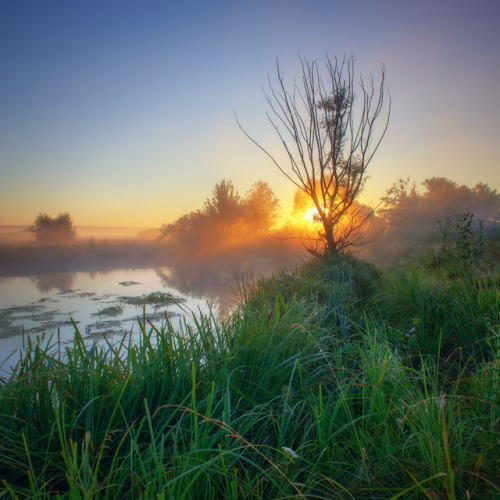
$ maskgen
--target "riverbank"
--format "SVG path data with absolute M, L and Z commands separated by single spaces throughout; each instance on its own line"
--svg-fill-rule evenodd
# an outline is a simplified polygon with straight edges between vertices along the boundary
M 0 466 L 1 490 L 12 497 L 123 498 L 423 498 L 493 498 L 500 494 L 500 324 L 499 275 L 495 269 L 471 269 L 468 274 L 450 273 L 446 266 L 426 263 L 382 271 L 369 264 L 349 258 L 309 261 L 293 272 L 284 270 L 251 286 L 242 284 L 244 295 L 240 308 L 225 322 L 206 314 L 180 330 L 141 321 L 141 343 L 132 347 L 124 336 L 122 344 L 86 349 L 78 332 L 65 363 L 60 362 L 57 346 L 43 351 L 35 345 L 0 389 Z

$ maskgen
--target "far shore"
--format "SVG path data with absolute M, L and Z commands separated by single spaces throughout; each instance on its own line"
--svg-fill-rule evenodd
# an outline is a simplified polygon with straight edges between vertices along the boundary
M 168 250 L 165 246 L 152 241 L 142 241 L 135 238 L 130 240 L 78 240 L 70 244 L 48 245 L 40 245 L 33 242 L 0 245 L 0 277 L 30 276 L 28 275 L 86 271 L 91 272 L 107 271 L 115 269 L 164 266 L 168 265 Z
M 160 234 L 159 228 L 129 227 L 93 226 L 75 226 L 77 241 L 81 242 L 92 239 L 103 240 L 119 240 L 140 238 L 138 239 L 153 240 Z M 9 244 L 16 244 L 34 242 L 34 236 L 30 229 L 31 225 L 14 225 L 0 224 L 0 245 Z

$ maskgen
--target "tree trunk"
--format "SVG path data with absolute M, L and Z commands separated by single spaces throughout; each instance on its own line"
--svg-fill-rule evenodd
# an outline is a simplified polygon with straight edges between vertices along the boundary
M 325 243 L 326 241 L 325 250 L 325 255 L 337 255 L 338 253 L 337 243 L 336 243 L 333 232 L 333 225 L 328 221 L 323 220 L 323 224 L 325 232 L 324 233 Z

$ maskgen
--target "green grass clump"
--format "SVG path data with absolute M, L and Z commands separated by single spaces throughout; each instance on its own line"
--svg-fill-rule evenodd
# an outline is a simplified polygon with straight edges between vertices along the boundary
M 43 349 L 35 342 L 0 388 L 0 490 L 5 498 L 365 498 L 494 498 L 500 496 L 500 343 L 498 305 L 498 279 L 493 275 L 480 281 L 455 280 L 427 272 L 424 268 L 385 273 L 349 257 L 310 261 L 294 272 L 280 272 L 247 288 L 239 308 L 224 322 L 211 315 L 195 315 L 176 329 L 168 322 L 160 327 L 139 318 L 141 338 L 135 345 L 127 335 L 115 344 L 86 346 L 75 324 L 74 345 L 61 353 L 58 344 Z M 463 346 L 460 356 L 450 356 L 456 345 Z

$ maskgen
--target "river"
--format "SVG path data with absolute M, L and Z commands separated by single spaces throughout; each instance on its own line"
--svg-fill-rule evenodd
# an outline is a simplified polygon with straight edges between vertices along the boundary
M 159 328 L 168 318 L 175 325 L 191 311 L 197 314 L 207 312 L 210 306 L 214 311 L 225 314 L 238 299 L 230 276 L 221 277 L 209 291 L 203 289 L 183 291 L 169 284 L 175 276 L 169 268 L 112 270 L 105 272 L 93 272 L 57 273 L 19 277 L 0 277 L 0 374 L 8 373 L 19 358 L 21 350 L 26 347 L 29 337 L 34 340 L 44 332 L 46 337 L 53 334 L 60 339 L 62 345 L 72 344 L 75 331 L 72 319 L 87 343 L 102 342 L 104 338 L 112 342 L 127 332 L 139 333 L 138 315 L 142 318 L 145 309 L 147 319 Z

